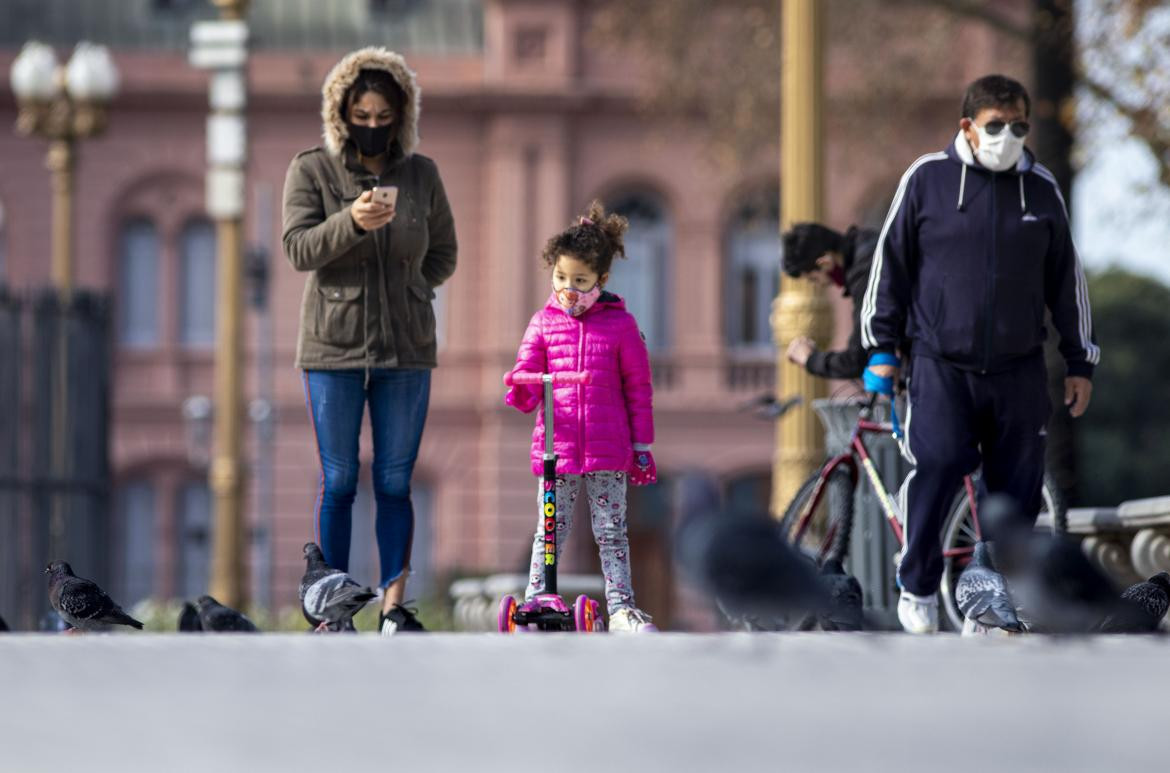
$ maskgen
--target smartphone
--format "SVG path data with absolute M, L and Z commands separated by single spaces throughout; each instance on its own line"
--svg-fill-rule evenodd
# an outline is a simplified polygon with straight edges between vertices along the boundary
M 398 186 L 377 186 L 372 189 L 372 200 L 382 204 L 392 206 L 396 204 L 398 190 Z

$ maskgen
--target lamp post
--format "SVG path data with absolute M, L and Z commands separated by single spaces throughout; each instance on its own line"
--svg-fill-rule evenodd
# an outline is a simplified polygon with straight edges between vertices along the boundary
M 244 552 L 246 530 L 243 516 L 242 497 L 244 473 L 241 450 L 243 412 L 241 356 L 244 192 L 245 188 L 246 132 L 244 112 L 247 100 L 246 65 L 249 30 L 244 20 L 249 0 L 214 0 L 222 15 L 219 20 L 194 23 L 191 29 L 190 63 L 195 67 L 210 70 L 210 114 L 207 120 L 207 162 L 206 207 L 217 226 L 217 339 L 215 356 L 214 447 L 209 473 L 209 484 L 215 498 L 210 593 L 226 605 L 240 606 L 246 596 Z
M 823 53 L 823 12 L 819 0 L 783 0 L 782 8 L 781 219 L 784 230 L 797 221 L 821 221 L 823 208 L 823 127 L 821 117 Z M 779 420 L 776 455 L 774 461 L 772 511 L 778 518 L 801 484 L 823 459 L 823 432 L 811 408 L 813 398 L 824 396 L 824 383 L 786 360 L 787 344 L 797 336 L 808 335 L 824 346 L 831 332 L 830 308 L 822 293 L 808 281 L 782 277 L 781 294 L 773 306 L 772 323 L 778 354 L 778 395 L 801 395 L 803 404 Z
M 109 103 L 118 88 L 118 74 L 106 47 L 80 42 L 66 65 L 60 65 L 51 47 L 37 42 L 28 42 L 13 63 L 11 71 L 11 85 L 18 102 L 17 131 L 24 135 L 44 138 L 49 141 L 47 164 L 51 174 L 53 196 L 51 273 L 53 284 L 68 299 L 73 287 L 72 208 L 74 148 L 77 141 L 99 134 L 106 126 Z
M 58 293 L 58 310 L 54 378 L 52 383 L 51 458 L 51 477 L 59 486 L 65 482 L 70 472 L 67 435 L 69 426 L 68 403 L 69 370 L 67 320 L 73 291 L 74 269 L 72 214 L 73 205 L 75 146 L 78 141 L 101 133 L 106 126 L 109 104 L 118 87 L 118 74 L 106 47 L 80 41 L 65 66 L 59 63 L 51 47 L 31 40 L 14 61 L 10 73 L 11 85 L 18 102 L 17 131 L 24 135 L 48 139 L 47 166 L 51 174 L 52 204 L 51 280 Z M 59 487 L 54 496 L 49 524 L 49 551 L 53 559 L 60 557 L 65 537 L 65 496 Z

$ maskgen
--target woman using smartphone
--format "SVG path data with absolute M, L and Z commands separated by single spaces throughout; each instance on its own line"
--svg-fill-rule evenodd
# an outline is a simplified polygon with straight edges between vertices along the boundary
M 433 291 L 454 272 L 457 248 L 453 219 L 435 161 L 418 153 L 419 91 L 413 73 L 399 54 L 371 46 L 348 54 L 328 73 L 321 92 L 324 145 L 301 152 L 291 162 L 285 183 L 283 205 L 283 246 L 294 269 L 308 273 L 301 308 L 296 364 L 300 370 L 321 466 L 313 523 L 315 536 L 329 565 L 347 571 L 351 533 L 351 512 L 358 480 L 360 427 L 368 403 L 373 441 L 373 483 L 376 505 L 376 535 L 384 593 L 380 626 L 382 633 L 424 630 L 412 612 L 403 606 L 414 523 L 410 484 L 428 408 L 431 369 L 437 366 Z

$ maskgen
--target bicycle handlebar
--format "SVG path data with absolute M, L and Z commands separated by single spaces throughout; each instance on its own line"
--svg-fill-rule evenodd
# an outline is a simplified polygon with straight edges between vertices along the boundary
M 551 374 L 553 385 L 566 385 L 589 384 L 592 379 L 592 374 L 584 371 L 558 372 Z M 510 372 L 504 375 L 504 382 L 506 386 L 521 385 L 530 385 L 543 383 L 546 374 L 535 372 Z

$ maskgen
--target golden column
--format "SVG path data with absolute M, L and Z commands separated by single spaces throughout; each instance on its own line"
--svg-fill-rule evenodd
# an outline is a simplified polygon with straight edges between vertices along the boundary
M 781 229 L 788 229 L 795 221 L 822 220 L 823 201 L 822 86 L 822 12 L 820 0 L 782 0 L 781 195 Z M 808 334 L 821 346 L 827 344 L 831 331 L 830 307 L 820 290 L 809 282 L 784 277 L 772 314 L 773 335 L 778 351 L 778 397 L 801 395 L 804 403 L 778 420 L 776 454 L 774 460 L 772 512 L 779 517 L 803 481 L 823 460 L 823 430 L 810 406 L 813 399 L 825 395 L 825 381 L 810 376 L 804 369 L 786 361 L 785 350 L 791 339 Z
M 212 536 L 212 558 L 209 592 L 223 604 L 240 607 L 246 599 L 245 558 L 247 531 L 243 510 L 244 473 L 241 454 L 243 414 L 241 346 L 242 309 L 243 230 L 246 148 L 245 106 L 248 28 L 244 20 L 249 0 L 214 0 L 221 13 L 221 20 L 195 23 L 191 31 L 191 64 L 210 71 L 210 115 L 207 122 L 208 173 L 206 195 L 207 210 L 217 223 L 216 349 L 215 356 L 214 439 L 208 479 L 215 500 Z

